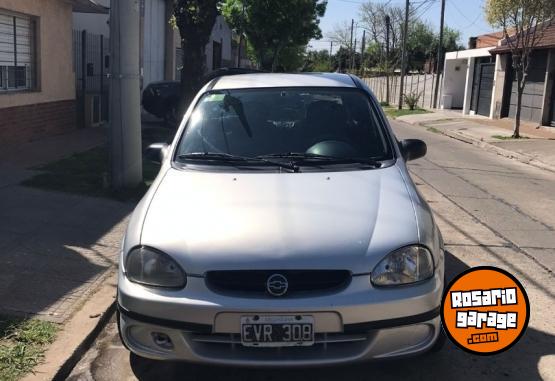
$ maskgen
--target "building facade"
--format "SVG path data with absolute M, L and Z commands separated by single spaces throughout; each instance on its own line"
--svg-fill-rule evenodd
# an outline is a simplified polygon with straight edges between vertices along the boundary
M 74 7 L 79 6 L 83 10 L 88 9 L 85 1 L 76 2 L 63 0 L 0 0 L 0 146 L 14 145 L 46 136 L 65 132 L 75 128 L 75 94 L 74 83 L 75 79 L 72 62 L 72 14 Z
M 445 109 L 460 109 L 463 115 L 480 115 L 492 118 L 514 118 L 516 111 L 517 85 L 515 74 L 513 69 L 511 52 L 505 40 L 501 40 L 503 34 L 498 32 L 472 38 L 470 45 L 477 48 L 446 53 L 441 107 Z M 522 102 L 521 113 L 522 120 L 548 126 L 555 126 L 555 21 L 547 24 L 543 37 L 530 55 L 530 60 Z
M 526 82 L 522 98 L 521 119 L 542 125 L 555 127 L 555 20 L 546 23 L 541 38 L 530 55 L 530 62 L 527 73 Z M 490 52 L 496 57 L 495 83 L 497 88 L 494 94 L 494 108 L 492 117 L 499 118 L 509 117 L 513 119 L 516 113 L 517 91 L 517 85 L 516 76 L 512 67 L 512 55 L 506 41 L 501 41 L 499 45 Z

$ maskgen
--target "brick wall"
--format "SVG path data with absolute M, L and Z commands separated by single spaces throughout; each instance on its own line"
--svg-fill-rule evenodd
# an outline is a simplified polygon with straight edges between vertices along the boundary
M 45 137 L 68 132 L 76 128 L 75 105 L 75 100 L 60 101 L 43 103 L 5 108 L 0 108 L 0 148 L 35 140 Z

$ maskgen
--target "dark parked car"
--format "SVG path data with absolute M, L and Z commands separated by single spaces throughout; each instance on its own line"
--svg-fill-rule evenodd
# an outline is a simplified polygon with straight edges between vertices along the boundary
M 175 122 L 180 98 L 180 81 L 162 81 L 150 83 L 143 92 L 142 103 L 144 109 L 149 113 L 170 123 Z
M 179 114 L 180 109 L 179 104 L 181 92 L 181 85 L 179 81 L 162 81 L 150 83 L 143 91 L 142 104 L 144 109 L 149 113 L 159 118 L 163 119 L 171 126 L 176 126 L 180 119 Z M 204 76 L 201 85 L 197 91 L 207 82 L 217 77 L 228 75 L 255 73 L 260 71 L 254 69 L 240 68 L 222 68 L 211 72 Z

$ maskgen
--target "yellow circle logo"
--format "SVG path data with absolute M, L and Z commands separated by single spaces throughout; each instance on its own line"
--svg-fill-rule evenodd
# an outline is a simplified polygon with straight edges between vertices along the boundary
M 504 270 L 493 267 L 477 267 L 468 270 L 459 275 L 450 283 L 443 297 L 441 312 L 442 323 L 448 337 L 461 348 L 474 354 L 485 355 L 495 354 L 506 350 L 516 343 L 524 333 L 529 321 L 530 310 L 528 297 L 523 287 L 515 277 Z

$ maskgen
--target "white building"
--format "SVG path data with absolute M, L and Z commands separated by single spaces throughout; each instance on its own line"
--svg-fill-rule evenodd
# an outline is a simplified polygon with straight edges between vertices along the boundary
M 443 86 L 441 103 L 441 107 L 445 109 L 460 109 L 464 115 L 473 115 L 477 114 L 489 117 L 493 117 L 493 99 L 492 95 L 494 90 L 495 57 L 491 55 L 489 51 L 495 47 L 488 47 L 451 52 L 446 53 L 445 60 Z
M 179 70 L 181 66 L 182 52 L 179 31 L 172 28 L 168 22 L 171 16 L 173 9 L 172 1 L 164 0 L 141 0 L 141 53 L 142 88 L 146 87 L 149 83 L 164 80 L 178 80 L 180 76 Z M 209 41 L 206 46 L 206 70 L 210 71 L 222 67 L 233 67 L 237 65 L 235 44 L 233 43 L 234 35 L 221 14 L 216 20 Z M 109 15 L 88 14 L 75 12 L 73 17 L 74 21 L 74 29 L 80 31 L 86 30 L 90 34 L 102 35 L 109 40 Z M 110 7 L 110 0 L 95 0 L 101 5 Z

